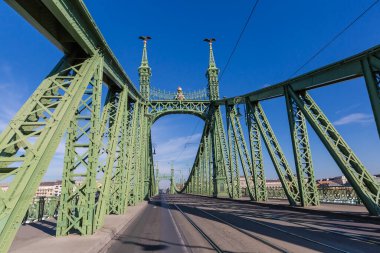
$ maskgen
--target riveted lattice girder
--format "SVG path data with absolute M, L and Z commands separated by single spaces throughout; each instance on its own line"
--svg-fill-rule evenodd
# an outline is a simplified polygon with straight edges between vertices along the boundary
M 254 116 L 259 128 L 260 132 L 263 137 L 266 146 L 275 168 L 288 199 L 291 205 L 296 205 L 299 200 L 299 193 L 296 179 L 290 167 L 280 146 L 274 133 L 264 112 L 261 106 L 258 102 L 253 103 L 248 103 L 248 106 L 250 106 Z
M 221 111 L 219 106 L 212 111 L 212 116 L 211 124 L 213 124 L 211 133 L 213 137 L 213 148 L 214 156 L 213 154 L 214 161 L 213 161 L 215 172 L 215 179 L 214 184 L 217 190 L 217 195 L 222 196 L 227 194 L 232 198 L 232 173 L 229 172 L 231 167 L 229 163 L 228 149 L 226 139 L 223 123 Z M 225 186 L 227 186 L 227 191 L 225 190 Z
M 239 140 L 240 142 L 241 140 L 238 135 L 236 127 L 236 122 L 237 118 L 235 109 L 234 107 L 226 106 L 227 126 L 229 152 L 230 171 L 231 175 L 232 195 L 233 198 L 240 198 L 241 194 L 240 183 L 240 176 L 239 169 L 238 160 L 240 160 L 243 168 L 244 175 L 246 175 L 247 169 L 245 162 L 241 160 L 241 153 Z
M 59 212 L 58 216 L 56 234 L 59 236 L 68 234 L 71 229 L 85 235 L 93 233 L 95 229 L 93 225 L 95 209 L 95 196 L 97 188 L 96 181 L 99 149 L 101 144 L 100 131 L 100 109 L 102 89 L 102 74 L 103 76 L 102 62 L 95 71 L 93 80 L 89 83 L 72 120 L 67 132 L 61 195 Z
M 313 165 L 311 153 L 309 140 L 307 130 L 306 121 L 304 116 L 301 110 L 297 105 L 294 100 L 290 97 L 286 89 L 285 94 L 291 136 L 292 138 L 293 152 L 296 165 L 298 183 L 299 187 L 300 197 L 301 206 L 319 205 L 319 199 Z
M 133 197 L 132 199 L 133 193 L 133 189 L 135 180 L 136 170 L 137 166 L 136 165 L 137 150 L 136 149 L 136 142 L 138 141 L 137 136 L 138 131 L 139 115 L 139 109 L 140 107 L 138 102 L 136 102 L 133 106 L 133 110 L 131 122 L 132 127 L 131 128 L 131 132 L 130 146 L 128 149 L 128 160 L 127 165 L 129 169 L 128 174 L 129 175 L 126 184 L 127 184 L 126 191 L 127 196 L 128 200 L 127 202 L 130 206 L 131 205 L 135 204 Z
M 368 92 L 373 112 L 379 136 L 380 136 L 380 58 L 373 56 L 364 58 L 361 62 L 363 73 L 365 79 Z
M 296 94 L 290 87 L 288 90 L 290 95 L 307 119 L 337 164 L 367 208 L 370 213 L 374 215 L 380 215 L 380 186 L 351 149 L 315 102 L 307 92 Z
M 94 56 L 75 66 L 62 70 L 47 77 L 19 111 L 2 134 L 0 138 L 0 180 L 10 180 L 8 191 L 0 191 L 0 251 L 5 252 L 10 245 L 42 178 L 57 148 L 62 137 L 75 113 L 88 86 L 102 63 L 102 58 L 98 53 Z M 8 151 L 12 147 L 12 152 Z
M 265 174 L 264 171 L 263 157 L 262 152 L 261 137 L 259 127 L 254 115 L 253 107 L 248 102 L 246 105 L 247 110 L 246 113 L 246 119 L 248 127 L 250 143 L 251 157 L 252 162 L 251 173 L 253 182 L 254 192 L 254 197 L 256 201 L 266 201 L 268 197 L 267 195 Z M 247 188 L 249 185 L 247 182 Z
M 134 105 L 133 119 L 132 138 L 133 136 L 131 154 L 128 158 L 128 163 L 130 167 L 131 171 L 131 176 L 129 182 L 129 194 L 130 198 L 129 200 L 129 204 L 133 205 L 144 199 L 144 182 L 146 161 L 145 156 L 147 144 L 147 137 L 143 137 L 146 132 L 147 124 L 147 118 L 144 113 L 146 108 L 142 103 L 136 102 Z
M 98 229 L 103 225 L 104 217 L 109 211 L 110 194 L 112 181 L 112 177 L 117 172 L 117 168 L 119 164 L 119 159 L 118 152 L 116 152 L 119 141 L 123 117 L 128 96 L 128 90 L 125 89 L 119 92 L 112 90 L 109 91 L 110 94 L 103 115 L 104 119 L 102 123 L 103 130 L 102 135 L 103 138 L 108 138 L 107 146 L 105 146 L 106 161 L 105 165 L 100 167 L 100 169 L 103 174 L 99 191 L 99 196 L 96 208 L 95 216 L 96 228 Z
M 153 100 L 148 103 L 148 109 L 147 113 L 150 117 L 152 122 L 154 122 L 161 117 L 170 114 L 189 114 L 202 118 L 200 119 L 205 119 L 210 103 L 209 101 L 183 100 L 185 101 L 173 100 Z
M 117 139 L 116 157 L 117 163 L 116 167 L 111 179 L 110 190 L 110 200 L 108 213 L 115 214 L 124 214 L 126 207 L 126 184 L 128 176 L 129 170 L 127 166 L 127 155 L 128 147 L 130 144 L 129 140 L 130 138 L 129 134 L 130 130 L 130 122 L 131 118 L 129 113 L 129 109 L 130 105 L 128 102 L 128 98 L 126 95 L 125 99 L 126 99 L 119 109 L 122 113 L 121 126 L 119 130 L 119 135 Z

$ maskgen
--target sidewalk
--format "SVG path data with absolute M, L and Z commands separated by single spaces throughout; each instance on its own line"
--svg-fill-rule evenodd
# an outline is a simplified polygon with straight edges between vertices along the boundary
M 361 205 L 337 204 L 323 203 L 318 206 L 298 207 L 294 207 L 290 206 L 288 200 L 276 199 L 270 199 L 265 202 L 258 202 L 250 201 L 249 197 L 243 197 L 232 201 L 242 202 L 255 204 L 272 208 L 281 208 L 285 209 L 311 213 L 317 214 L 334 215 L 342 216 L 366 221 L 371 221 L 380 224 L 380 216 L 370 216 L 365 206 Z
M 322 204 L 318 206 L 300 207 L 294 207 L 296 208 L 300 208 L 312 210 L 316 210 L 327 211 L 337 213 L 349 213 L 353 215 L 366 216 L 368 215 L 368 212 L 366 208 L 362 205 L 339 204 L 329 203 L 320 203 Z M 279 199 L 269 199 L 268 201 L 264 202 L 259 202 L 262 203 L 283 206 L 289 206 L 289 202 L 287 200 Z M 249 197 L 242 197 L 241 200 L 250 201 Z
M 147 202 L 143 202 L 137 205 L 129 207 L 127 213 L 123 215 L 106 215 L 104 227 L 100 229 L 93 235 L 89 236 L 72 235 L 55 238 L 55 221 L 53 219 L 22 226 L 19 230 L 8 253 L 68 253 L 93 253 L 98 252 L 118 233 L 122 230 L 138 216 L 148 204 Z

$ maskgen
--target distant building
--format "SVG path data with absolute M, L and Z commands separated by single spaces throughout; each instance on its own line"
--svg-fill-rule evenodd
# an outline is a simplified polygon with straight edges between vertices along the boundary
M 374 175 L 375 180 L 379 183 L 380 183 L 380 174 L 375 174 L 377 175 Z
M 266 187 L 282 187 L 281 182 L 279 179 L 272 180 L 268 179 L 270 180 L 266 180 Z
M 280 180 L 276 179 L 277 180 L 272 180 L 268 179 L 267 181 L 266 179 L 266 187 L 281 187 L 281 183 Z M 244 176 L 240 176 L 240 185 L 241 189 L 245 189 L 247 188 L 247 184 Z M 252 179 L 250 177 L 250 179 L 252 183 Z
M 38 188 L 36 193 L 35 196 L 38 197 L 44 197 L 59 196 L 61 195 L 62 185 L 62 181 L 56 181 L 54 182 L 42 182 Z
M 246 189 L 247 187 L 246 181 L 244 176 L 240 176 L 240 185 L 241 189 Z
M 319 179 L 321 180 L 317 180 L 317 187 L 321 188 L 323 187 L 327 187 L 342 186 L 342 184 L 339 184 L 331 180 L 327 179 Z
M 347 178 L 344 176 L 337 176 L 339 177 L 335 177 L 330 179 L 331 181 L 336 183 L 337 184 L 342 185 L 346 185 L 348 182 Z
M 0 189 L 5 192 L 6 190 L 7 192 L 8 186 L 8 185 L 0 185 Z

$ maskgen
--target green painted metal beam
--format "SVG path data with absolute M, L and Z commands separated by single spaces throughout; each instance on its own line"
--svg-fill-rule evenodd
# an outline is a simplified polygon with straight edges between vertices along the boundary
M 364 75 L 369 96 L 377 128 L 379 136 L 380 138 L 380 58 L 372 56 L 373 57 L 364 58 L 361 63 L 362 63 L 362 67 Z
M 300 201 L 302 206 L 319 205 L 319 200 L 316 182 L 313 165 L 310 145 L 307 131 L 306 120 L 301 110 L 297 105 L 295 101 L 290 97 L 288 90 L 285 90 L 285 97 L 286 103 L 292 143 L 294 158 L 296 165 L 297 176 L 300 195 Z
M 0 180 L 7 178 L 11 181 L 6 192 L 0 192 L 0 252 L 6 252 L 12 242 L 14 237 L 43 176 L 44 175 L 64 133 L 69 126 L 70 121 L 73 117 L 88 86 L 102 62 L 102 58 L 99 54 L 95 54 L 94 56 L 80 64 L 59 72 L 46 78 L 15 116 L 8 126 L 1 135 L 0 140 Z M 8 173 L 1 172 L 8 167 L 13 166 L 8 162 L 2 161 L 4 150 L 11 146 L 17 147 L 17 151 L 12 156 L 19 159 L 17 163 L 17 169 Z M 37 116 L 41 126 L 24 132 L 23 126 L 30 116 Z
M 76 53 L 82 56 L 92 56 L 97 50 L 101 51 L 104 57 L 104 81 L 114 89 L 119 89 L 125 86 L 129 89 L 129 95 L 134 100 L 139 100 L 143 99 L 126 73 L 116 57 L 113 53 L 82 0 L 75 1 L 67 0 L 32 0 L 28 1 L 18 0 L 7 0 L 6 2 L 22 16 L 33 26 L 62 51 L 68 55 Z
M 68 235 L 71 230 L 79 231 L 80 234 L 86 235 L 94 233 L 95 229 L 93 224 L 95 207 L 95 196 L 97 188 L 96 182 L 99 150 L 101 139 L 99 134 L 100 128 L 100 110 L 102 90 L 103 63 L 102 59 L 95 72 L 93 80 L 89 83 L 67 131 L 65 156 L 64 157 L 64 164 L 60 205 L 57 222 L 56 236 Z
M 263 157 L 262 151 L 261 136 L 258 124 L 254 116 L 254 112 L 252 106 L 247 101 L 246 108 L 247 108 L 246 113 L 246 119 L 248 127 L 250 143 L 251 157 L 252 162 L 251 173 L 253 181 L 254 193 L 254 197 L 256 201 L 266 201 L 267 199 L 266 182 L 264 170 Z M 249 186 L 248 182 L 246 186 Z
M 250 164 L 247 165 L 249 157 L 245 156 L 247 151 L 246 147 L 243 147 L 243 151 L 241 145 L 245 146 L 244 137 L 240 134 L 242 134 L 241 128 L 238 116 L 237 117 L 235 107 L 230 106 L 226 106 L 227 125 L 228 137 L 229 141 L 228 144 L 230 148 L 229 150 L 230 162 L 232 169 L 233 198 L 241 198 L 240 176 L 238 163 L 239 161 L 243 169 L 243 173 L 246 180 L 250 197 L 252 197 L 251 184 L 249 184 L 249 180 L 248 171 L 250 167 Z
M 108 112 L 106 114 L 102 114 L 108 119 L 103 121 L 107 126 L 102 127 L 107 130 L 102 134 L 103 138 L 106 134 L 108 138 L 106 156 L 107 154 L 105 166 L 101 168 L 103 173 L 97 206 L 96 205 L 95 218 L 96 229 L 100 228 L 103 224 L 105 215 L 109 213 L 109 205 L 111 197 L 110 194 L 112 181 L 112 177 L 117 169 L 118 162 L 118 158 L 116 150 L 119 141 L 122 122 L 124 112 L 124 108 L 127 102 L 128 94 L 128 90 L 126 89 L 117 94 L 114 90 L 110 90 L 110 98 L 107 103 L 109 107 L 105 106 Z
M 222 105 L 226 104 L 231 105 L 235 105 L 237 101 L 244 104 L 246 100 L 252 101 L 251 102 L 264 100 L 282 96 L 284 96 L 284 87 L 291 86 L 294 91 L 303 91 L 334 84 L 344 81 L 364 76 L 362 65 L 362 62 L 369 57 L 371 60 L 371 64 L 379 68 L 380 66 L 378 59 L 380 59 L 380 46 L 376 46 L 360 53 L 312 71 L 280 83 L 269 86 L 265 88 L 248 93 L 243 95 L 217 100 L 215 104 Z
M 254 112 L 254 116 L 259 128 L 260 132 L 263 137 L 264 141 L 282 185 L 288 198 L 290 205 L 295 206 L 299 201 L 299 193 L 298 188 L 297 181 L 291 169 L 281 148 L 274 133 L 268 120 L 260 104 L 258 102 L 254 103 L 248 103 L 249 108 Z
M 298 94 L 289 87 L 289 94 L 294 100 L 329 152 L 335 161 L 366 207 L 371 215 L 380 215 L 380 185 L 368 171 L 342 137 L 308 93 Z

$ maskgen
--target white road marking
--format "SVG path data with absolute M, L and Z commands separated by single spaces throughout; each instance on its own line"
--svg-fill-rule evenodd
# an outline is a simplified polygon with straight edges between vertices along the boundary
M 183 239 L 181 234 L 180 233 L 175 221 L 169 208 L 167 209 L 168 211 L 170 216 L 175 229 L 178 236 L 180 240 L 180 242 L 183 246 L 182 247 L 184 251 L 185 252 L 189 253 L 187 247 L 186 247 Z

